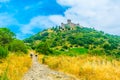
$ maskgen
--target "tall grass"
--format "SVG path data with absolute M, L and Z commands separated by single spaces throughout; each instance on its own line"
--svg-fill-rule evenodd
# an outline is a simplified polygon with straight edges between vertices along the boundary
M 2 59 L 0 65 L 0 76 L 1 76 L 0 80 L 9 80 L 7 79 L 12 80 L 21 80 L 21 79 L 26 72 L 27 72 L 31 65 L 31 60 L 29 56 L 27 55 L 16 55 L 12 54 L 6 59 Z
M 120 80 L 120 62 L 113 59 L 111 59 L 107 57 L 93 56 L 89 56 L 83 55 L 75 57 L 65 56 L 49 56 L 39 55 L 39 62 L 40 60 L 41 64 L 44 59 L 44 64 L 47 64 L 50 68 L 60 71 L 65 72 L 65 73 L 74 75 L 80 79 L 81 80 Z
M 8 70 L 8 66 L 6 69 L 0 77 L 0 80 L 9 80 L 7 74 Z
M 83 55 L 71 57 L 72 56 L 65 56 L 61 55 L 57 56 L 51 56 L 39 55 L 38 58 L 39 62 L 42 63 L 46 64 L 52 69 L 63 72 L 67 74 L 71 74 L 76 76 L 77 77 L 81 80 L 120 80 L 120 62 L 116 60 L 109 57 L 103 56 L 97 56 Z M 17 55 L 11 54 L 8 58 L 0 60 L 0 80 L 21 80 L 21 79 L 23 76 L 29 69 L 31 65 L 31 60 L 29 56 L 30 55 Z

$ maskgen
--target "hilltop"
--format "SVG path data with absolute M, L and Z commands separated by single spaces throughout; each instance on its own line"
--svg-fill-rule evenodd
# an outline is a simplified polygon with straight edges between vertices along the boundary
M 108 55 L 118 57 L 120 56 L 120 36 L 107 34 L 102 31 L 98 31 L 93 28 L 89 28 L 81 26 L 82 25 L 72 23 L 71 20 L 68 20 L 67 24 L 61 23 L 61 26 L 51 27 L 53 28 L 46 29 L 24 40 L 24 42 L 28 45 L 33 49 L 34 49 L 38 52 L 43 53 L 48 55 L 49 54 L 64 54 L 72 56 L 74 56 L 82 54 L 100 55 Z

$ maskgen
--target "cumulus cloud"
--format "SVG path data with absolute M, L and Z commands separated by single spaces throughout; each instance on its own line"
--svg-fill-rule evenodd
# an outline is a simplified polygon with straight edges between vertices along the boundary
M 58 25 L 62 24 L 60 23 L 62 22 L 66 22 L 65 16 L 64 18 L 62 15 L 51 15 L 49 16 L 37 16 L 31 19 L 29 23 L 28 24 L 24 24 L 22 28 L 21 26 L 21 30 L 23 34 L 34 34 L 34 32 L 32 30 L 36 28 L 40 29 L 44 29 L 48 28 Z
M 13 25 L 18 24 L 17 20 L 10 15 L 11 14 L 4 13 L 0 13 L 0 27 Z
M 74 21 L 72 22 L 78 22 L 82 25 L 84 26 L 93 27 L 99 30 L 102 30 L 109 33 L 116 34 L 120 35 L 120 33 L 117 31 L 120 30 L 120 23 L 117 21 L 120 21 L 120 1 L 116 0 L 115 1 L 111 0 L 88 0 L 90 1 L 86 0 L 57 0 L 58 4 L 62 6 L 69 6 L 69 10 L 68 8 L 64 13 L 65 16 L 63 16 L 67 19 L 70 19 Z
M 64 7 L 66 6 L 70 7 L 64 12 L 64 15 L 57 15 L 41 16 L 42 15 L 34 17 L 33 17 L 28 24 L 24 24 L 22 28 L 21 29 L 22 33 L 25 34 L 34 34 L 33 31 L 33 29 L 37 28 L 42 29 L 58 25 L 62 24 L 60 23 L 62 22 L 66 23 L 67 18 L 68 19 L 71 19 L 74 23 L 78 23 L 83 26 L 88 27 L 94 27 L 95 29 L 105 31 L 107 33 L 115 34 L 120 35 L 120 31 L 119 33 L 120 27 L 119 28 L 120 24 L 120 22 L 119 24 L 120 18 L 120 1 L 116 0 L 112 1 L 114 0 L 88 0 L 90 1 L 86 0 L 57 0 L 57 3 L 62 6 Z M 29 9 L 29 6 L 26 6 L 26 9 Z
M 50 21 L 52 21 L 55 25 L 59 25 L 63 22 L 66 22 L 66 18 L 64 16 L 60 15 L 52 15 L 48 17 Z
M 27 24 L 23 25 L 23 27 L 21 29 L 22 33 L 27 34 L 34 34 L 32 30 L 32 29 L 36 28 L 43 29 L 54 26 L 55 24 L 47 17 L 49 16 L 37 16 L 33 18 L 32 18 L 30 22 Z

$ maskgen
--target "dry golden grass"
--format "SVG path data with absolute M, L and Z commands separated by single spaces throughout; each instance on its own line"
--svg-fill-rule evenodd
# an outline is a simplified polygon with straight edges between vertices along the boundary
M 120 80 L 120 62 L 115 60 L 112 60 L 108 58 L 97 56 L 89 56 L 83 55 L 75 57 L 65 56 L 49 56 L 39 55 L 38 58 L 40 63 L 44 62 L 44 64 L 46 64 L 51 68 L 58 71 L 65 72 L 65 73 L 74 75 L 80 79 L 81 80 Z M 10 80 L 21 80 L 21 79 L 26 72 L 27 72 L 31 65 L 31 60 L 29 56 L 30 55 L 25 55 L 19 56 L 12 54 L 6 59 L 0 60 L 3 62 L 1 63 L 0 64 L 0 75 L 2 75 L 8 66 L 8 68 L 7 75 Z
M 27 55 L 18 56 L 13 54 L 11 54 L 11 56 L 10 54 L 8 58 L 3 60 L 2 58 L 1 62 L 3 63 L 0 63 L 0 75 L 2 75 L 6 70 L 7 68 L 7 75 L 9 79 L 10 80 L 21 80 L 21 79 L 25 73 L 25 71 L 26 73 L 29 68 L 30 68 L 31 64 L 31 60 L 29 56 Z
M 45 65 L 46 63 L 50 68 L 60 71 L 70 74 L 74 75 L 80 79 L 81 80 L 120 80 L 120 62 L 115 60 L 108 60 L 109 58 L 108 59 L 104 57 L 105 58 L 98 56 L 83 56 L 85 55 L 76 57 L 64 56 L 49 56 L 45 57 L 44 55 L 39 55 L 39 60 L 42 64 L 43 61 Z

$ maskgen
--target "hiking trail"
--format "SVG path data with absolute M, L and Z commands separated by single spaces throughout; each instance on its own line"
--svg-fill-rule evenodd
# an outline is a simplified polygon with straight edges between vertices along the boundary
M 48 67 L 48 66 L 41 64 L 37 61 L 37 55 L 32 54 L 32 65 L 29 71 L 23 76 L 22 80 L 80 80 L 73 77 L 74 76 L 69 76 L 61 72 L 56 71 L 52 70 L 49 68 Z

